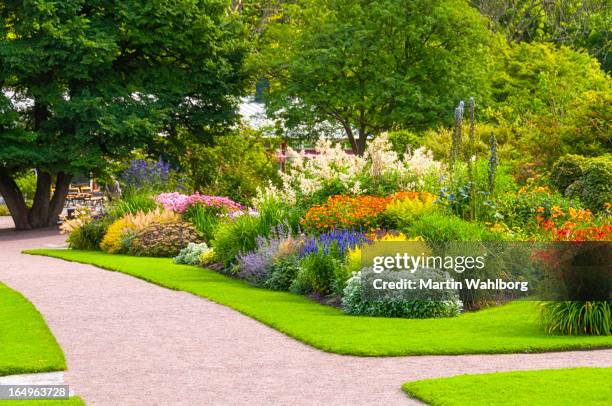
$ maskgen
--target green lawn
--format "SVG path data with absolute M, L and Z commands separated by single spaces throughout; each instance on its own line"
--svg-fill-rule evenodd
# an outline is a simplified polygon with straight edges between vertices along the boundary
M 612 398 L 612 368 L 576 368 L 572 369 L 543 370 L 519 372 L 512 372 L 472 375 L 465 375 L 447 378 L 431 379 L 405 383 L 402 388 L 411 396 L 435 406 L 484 405 L 502 406 L 507 405 L 553 405 L 557 406 L 592 405 L 609 405 Z
M 288 335 L 324 351 L 364 356 L 395 356 L 404 355 L 538 352 L 558 350 L 605 348 L 612 348 L 612 336 L 603 337 L 583 336 L 558 336 L 545 334 L 538 325 L 535 304 L 531 302 L 517 302 L 483 311 L 465 314 L 455 318 L 417 320 L 350 316 L 343 314 L 341 310 L 316 303 L 300 295 L 255 288 L 242 281 L 230 278 L 209 270 L 191 266 L 173 264 L 171 259 L 149 258 L 106 254 L 100 252 L 46 249 L 27 251 L 32 254 L 45 255 L 72 261 L 91 264 L 137 277 L 171 289 L 186 291 L 230 307 L 264 323 Z
M 40 314 L 30 302 L 20 294 L 0 283 L 0 376 L 25 373 L 61 371 L 66 369 L 64 354 Z

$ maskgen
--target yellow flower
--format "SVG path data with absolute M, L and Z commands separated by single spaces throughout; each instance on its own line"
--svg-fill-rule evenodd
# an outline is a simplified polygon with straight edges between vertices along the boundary
M 544 207 L 541 206 L 537 208 L 536 211 L 538 213 L 543 213 L 545 211 Z

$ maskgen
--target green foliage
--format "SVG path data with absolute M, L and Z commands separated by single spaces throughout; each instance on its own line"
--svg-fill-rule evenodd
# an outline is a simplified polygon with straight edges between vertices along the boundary
M 31 170 L 27 170 L 15 178 L 16 183 L 23 195 L 25 201 L 29 204 L 34 200 L 36 189 L 36 174 Z
M 612 335 L 612 303 L 608 301 L 589 301 L 585 302 L 575 301 L 563 301 L 559 302 L 546 302 L 541 305 L 541 321 L 547 333 L 556 333 L 568 335 L 582 334 L 597 335 Z
M 202 256 L 207 255 L 211 250 L 206 243 L 189 243 L 186 247 L 181 250 L 177 256 L 173 258 L 174 263 L 178 264 L 195 265 L 200 265 Z
M 210 242 L 212 239 L 216 228 L 219 222 L 220 210 L 215 207 L 208 207 L 201 204 L 190 205 L 183 215 L 184 219 L 192 223 L 205 241 Z
M 169 222 L 167 223 L 154 223 L 137 232 L 132 241 L 131 249 L 131 253 L 138 256 L 167 257 L 174 257 L 178 255 L 180 251 L 191 243 L 199 243 L 201 239 L 194 227 L 190 223 L 184 222 Z
M 397 152 L 399 154 L 405 154 L 409 150 L 413 151 L 423 145 L 423 137 L 411 131 L 407 130 L 396 130 L 394 131 L 389 131 L 388 134 L 389 141 L 391 142 L 393 151 Z
M 342 300 L 342 306 L 345 313 L 353 315 L 363 315 L 379 317 L 390 317 L 413 318 L 421 319 L 426 318 L 449 317 L 458 316 L 462 308 L 460 302 L 454 301 L 414 300 L 403 300 L 399 298 L 392 298 L 376 300 L 366 298 L 363 291 L 363 285 L 360 275 L 356 274 L 348 280 Z
M 314 293 L 322 295 L 326 295 L 331 294 L 334 290 L 334 285 L 337 278 L 342 272 L 342 265 L 337 252 L 337 244 L 335 242 L 327 253 L 320 247 L 318 251 L 305 255 L 300 262 L 300 269 L 297 275 L 295 286 L 290 287 L 292 291 L 298 293 Z M 336 252 L 332 252 L 334 249 L 334 244 Z
M 147 213 L 155 209 L 157 205 L 151 192 L 146 190 L 131 189 L 125 193 L 120 200 L 114 201 L 106 208 L 107 216 L 113 219 L 118 219 L 123 217 L 127 214 L 135 215 L 137 212 L 142 211 L 143 213 Z
M 67 241 L 70 248 L 81 250 L 100 250 L 100 244 L 104 237 L 109 226 L 112 221 L 108 218 L 99 218 L 85 223 L 69 234 Z
M 363 152 L 367 135 L 400 126 L 404 128 L 424 128 L 449 121 L 447 113 L 469 88 L 487 94 L 488 83 L 485 73 L 488 61 L 487 45 L 490 39 L 485 20 L 462 0 L 419 0 L 415 1 L 389 0 L 374 2 L 363 0 L 302 0 L 284 7 L 282 17 L 268 27 L 264 48 L 258 58 L 259 67 L 271 78 L 270 95 L 270 109 L 275 112 L 282 110 L 282 115 L 291 129 L 304 122 L 330 120 L 345 131 L 355 152 Z
M 582 208 L 580 202 L 575 199 L 571 200 L 558 193 L 535 189 L 517 193 L 507 193 L 503 195 L 497 200 L 499 213 L 503 216 L 503 221 L 508 227 L 513 227 L 537 229 L 537 223 L 536 219 L 538 208 L 542 207 L 545 213 L 551 213 L 552 206 L 558 206 L 563 212 L 567 213 L 570 206 L 576 208 Z
M 604 204 L 612 202 L 612 161 L 604 159 L 590 159 L 586 165 L 582 176 L 568 187 L 565 192 L 566 195 L 572 197 L 579 197 L 585 206 L 593 211 L 600 211 L 604 209 Z
M 297 256 L 290 256 L 290 257 L 277 260 L 273 263 L 266 279 L 263 284 L 264 287 L 268 289 L 282 291 L 289 291 L 292 283 L 295 279 L 300 269 L 300 265 Z
M 197 135 L 229 128 L 236 120 L 236 99 L 243 93 L 245 76 L 242 69 L 246 48 L 243 29 L 239 21 L 227 13 L 227 3 L 220 0 L 176 1 L 172 2 L 103 0 L 92 3 L 79 0 L 42 0 L 34 2 L 3 2 L 0 8 L 0 88 L 12 90 L 0 94 L 0 185 L 5 185 L 22 171 L 37 168 L 39 174 L 70 176 L 78 173 L 101 172 L 113 160 L 128 157 L 135 148 L 146 148 L 148 153 L 173 140 L 178 128 L 185 128 Z M 49 213 L 37 214 L 34 226 L 48 225 L 44 217 L 54 214 L 51 208 Z M 45 209 L 48 201 L 47 193 L 41 193 L 39 205 Z M 25 97 L 32 103 L 31 108 L 19 108 Z M 4 186 L 3 192 L 9 191 L 20 201 L 18 193 Z M 18 206 L 19 216 L 23 220 L 24 207 Z
M 225 135 L 216 136 L 210 145 L 194 142 L 189 142 L 190 153 L 182 155 L 179 160 L 189 179 L 193 190 L 198 190 L 205 194 L 224 196 L 248 205 L 256 193 L 257 187 L 263 187 L 276 178 L 278 169 L 275 155 L 273 154 L 275 144 L 268 138 L 268 146 L 261 134 L 254 130 L 242 126 L 240 129 Z
M 496 107 L 487 111 L 488 118 L 503 127 L 511 127 L 514 147 L 524 155 L 517 157 L 524 162 L 530 160 L 541 165 L 550 165 L 560 156 L 568 153 L 590 155 L 598 155 L 609 150 L 610 119 L 612 110 L 609 96 L 612 90 L 612 81 L 600 68 L 596 60 L 585 53 L 568 48 L 536 43 L 531 44 L 521 43 L 504 49 L 499 60 L 499 67 L 494 71 L 493 94 L 496 103 Z
M 4 204 L 0 204 L 0 216 L 9 216 L 10 214 L 10 213 L 7 206 Z
M 547 42 L 587 49 L 590 54 L 598 58 L 605 70 L 610 71 L 612 67 L 612 58 L 610 54 L 609 31 L 609 16 L 612 9 L 609 0 L 574 0 L 552 1 L 512 0 L 471 0 L 470 3 L 476 7 L 485 15 L 490 17 L 493 29 L 504 34 L 508 42 Z
M 495 175 L 495 187 L 491 192 L 490 185 L 490 160 L 480 159 L 471 163 L 471 181 L 467 165 L 463 163 L 454 166 L 452 174 L 445 187 L 440 190 L 439 203 L 446 205 L 453 213 L 465 219 L 472 220 L 496 222 L 501 218 L 497 201 L 499 196 L 505 194 L 514 195 L 518 187 L 507 165 L 496 166 Z
M 415 219 L 410 225 L 400 230 L 409 236 L 421 236 L 427 241 L 445 241 L 449 242 L 456 241 L 494 241 L 500 239 L 500 235 L 488 230 L 483 224 L 465 221 L 457 217 L 438 212 L 434 212 Z
M 256 247 L 256 240 L 259 230 L 259 220 L 249 215 L 244 215 L 236 218 L 232 221 L 220 222 L 215 231 L 212 243 L 214 250 L 215 260 L 224 264 L 229 265 L 239 253 L 253 251 Z
M 438 207 L 431 201 L 422 201 L 418 199 L 396 199 L 388 205 L 383 214 L 384 224 L 390 229 L 400 229 L 409 226 L 415 219 L 438 210 Z
M 568 186 L 569 186 L 576 181 L 581 178 L 586 161 L 584 157 L 577 155 L 568 154 L 560 158 L 553 166 L 551 170 L 551 175 L 549 179 L 549 183 L 560 192 L 564 193 Z
M 269 237 L 271 233 L 277 226 L 282 225 L 288 228 L 288 231 L 295 233 L 299 230 L 299 218 L 301 211 L 290 207 L 285 203 L 272 199 L 267 199 L 259 204 L 259 211 L 258 215 L 244 215 L 237 217 L 231 221 L 221 222 L 215 230 L 212 245 L 214 249 L 216 260 L 223 263 L 227 266 L 232 262 L 239 253 L 245 253 L 255 250 L 258 236 L 265 237 Z

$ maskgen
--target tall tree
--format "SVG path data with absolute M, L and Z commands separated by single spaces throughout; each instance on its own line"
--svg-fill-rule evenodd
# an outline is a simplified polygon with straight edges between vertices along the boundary
M 492 28 L 503 33 L 509 43 L 540 41 L 551 42 L 557 44 L 583 48 L 596 57 L 608 72 L 612 70 L 612 2 L 607 0 L 469 0 L 473 5 L 490 18 Z
M 487 44 L 490 38 L 485 19 L 463 0 L 380 0 L 302 0 L 293 5 L 285 5 L 282 15 L 267 29 L 267 46 L 259 55 L 260 68 L 271 81 L 269 106 L 272 112 L 282 111 L 289 123 L 302 123 L 312 117 L 315 122 L 333 121 L 343 128 L 354 152 L 360 154 L 364 152 L 367 136 L 398 126 L 420 128 L 452 121 L 448 114 L 459 99 L 471 95 L 485 97 L 487 92 L 486 68 Z
M 109 160 L 127 156 L 136 147 L 145 148 L 155 144 L 158 138 L 171 139 L 181 128 L 203 136 L 235 122 L 237 97 L 243 92 L 244 80 L 241 68 L 245 54 L 244 29 L 229 13 L 229 0 L 179 0 L 171 2 L 132 0 L 60 0 L 7 0 L 0 4 L 0 161 L 0 189 L 18 229 L 44 227 L 54 223 L 62 209 L 71 179 L 74 174 L 101 170 Z M 37 189 L 32 206 L 28 208 L 14 179 L 16 174 L 28 168 L 37 170 Z

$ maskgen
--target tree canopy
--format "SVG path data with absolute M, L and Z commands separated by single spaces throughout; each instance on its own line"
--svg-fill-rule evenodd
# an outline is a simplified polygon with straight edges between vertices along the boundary
M 61 210 L 71 177 L 76 173 L 94 171 L 104 167 L 109 160 L 127 156 L 134 148 L 151 146 L 161 134 L 170 140 L 180 127 L 203 137 L 210 131 L 235 123 L 237 98 L 244 90 L 244 76 L 241 68 L 246 51 L 243 28 L 228 12 L 229 2 L 221 0 L 183 0 L 171 2 L 120 0 L 8 1 L 0 3 L 0 128 L 0 188 L 18 228 L 40 227 L 53 223 Z M 20 170 L 37 168 L 37 192 L 32 206 L 29 210 L 13 178 Z M 50 185 L 56 181 L 56 194 L 49 200 Z
M 282 12 L 268 28 L 265 39 L 266 45 L 259 54 L 260 68 L 271 81 L 269 106 L 271 111 L 282 112 L 289 125 L 307 120 L 336 122 L 343 128 L 355 153 L 363 153 L 367 136 L 395 127 L 422 128 L 450 122 L 452 109 L 458 100 L 472 95 L 482 100 L 487 98 L 488 86 L 485 73 L 487 68 L 487 45 L 491 39 L 485 18 L 463 0 L 417 0 L 408 2 L 400 0 L 386 0 L 374 2 L 366 0 L 303 0 L 285 6 Z

